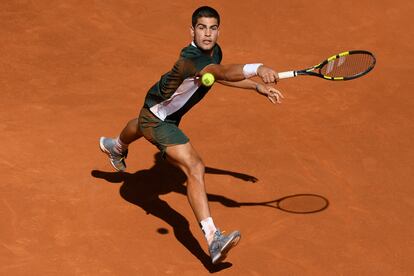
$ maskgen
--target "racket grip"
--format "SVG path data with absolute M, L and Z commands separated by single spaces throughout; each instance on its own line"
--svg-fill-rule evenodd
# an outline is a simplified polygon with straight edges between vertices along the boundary
M 287 72 L 282 72 L 278 73 L 278 75 L 279 79 L 283 79 L 288 78 L 296 77 L 296 72 L 294 71 L 285 71 Z

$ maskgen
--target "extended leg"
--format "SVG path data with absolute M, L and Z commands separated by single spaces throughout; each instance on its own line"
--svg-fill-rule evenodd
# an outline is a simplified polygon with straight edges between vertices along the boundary
M 229 250 L 237 244 L 240 239 L 240 234 L 238 231 L 234 231 L 228 235 L 223 235 L 215 226 L 210 214 L 204 181 L 204 165 L 197 153 L 190 143 L 167 147 L 166 151 L 168 160 L 183 170 L 187 177 L 187 195 L 189 202 L 198 221 L 202 226 L 202 228 L 209 246 L 209 251 L 213 264 L 220 262 L 225 258 Z
M 210 217 L 210 212 L 204 184 L 204 165 L 197 153 L 190 143 L 185 143 L 187 144 L 168 147 L 166 151 L 168 161 L 169 161 L 183 170 L 187 177 L 187 196 L 190 204 L 196 217 L 199 222 L 209 217 Z

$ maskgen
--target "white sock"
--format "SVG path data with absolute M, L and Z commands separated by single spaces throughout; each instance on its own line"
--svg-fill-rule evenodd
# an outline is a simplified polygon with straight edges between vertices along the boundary
M 208 244 L 209 246 L 213 240 L 214 236 L 214 234 L 216 231 L 217 230 L 212 218 L 210 217 L 208 217 L 200 222 L 202 230 L 204 234 Z
M 114 150 L 119 154 L 123 154 L 128 148 L 128 144 L 123 143 L 120 139 L 120 137 L 118 136 L 115 141 Z

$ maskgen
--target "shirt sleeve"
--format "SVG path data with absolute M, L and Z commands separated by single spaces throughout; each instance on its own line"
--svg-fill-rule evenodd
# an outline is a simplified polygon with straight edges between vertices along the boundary
M 193 60 L 190 59 L 180 58 L 174 65 L 172 69 L 167 73 L 161 77 L 161 79 L 159 83 L 159 87 L 160 91 L 164 98 L 169 98 L 177 89 L 182 83 L 186 79 L 195 76 L 197 72 L 196 66 Z

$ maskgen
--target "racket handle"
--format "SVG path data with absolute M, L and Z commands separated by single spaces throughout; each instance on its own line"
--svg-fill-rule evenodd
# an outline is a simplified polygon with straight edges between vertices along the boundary
M 287 72 L 282 72 L 278 73 L 278 75 L 279 79 L 283 79 L 288 78 L 296 77 L 296 72 L 294 71 L 285 71 Z

